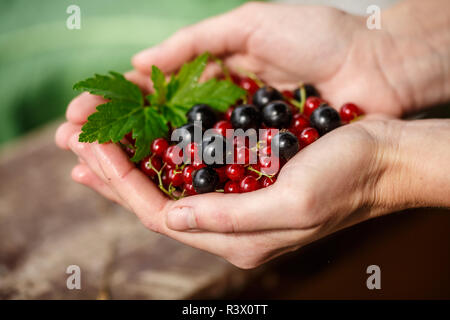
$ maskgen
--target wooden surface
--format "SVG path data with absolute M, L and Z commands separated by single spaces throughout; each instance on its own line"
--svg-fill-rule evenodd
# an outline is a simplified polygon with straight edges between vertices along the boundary
M 71 181 L 70 172 L 77 159 L 72 153 L 58 150 L 53 141 L 56 126 L 52 125 L 39 133 L 35 133 L 3 149 L 0 158 L 0 298 L 7 299 L 37 298 L 42 299 L 88 299 L 103 298 L 126 299 L 140 298 L 145 299 L 174 299 L 195 297 L 220 297 L 242 286 L 252 273 L 239 270 L 221 259 L 201 251 L 189 247 L 145 229 L 133 214 L 106 200 L 87 188 Z M 78 265 L 81 269 L 82 290 L 67 290 L 65 269 L 70 265 Z
M 450 209 L 422 208 L 396 213 L 359 224 L 311 244 L 295 252 L 284 256 L 266 266 L 266 272 L 250 283 L 248 287 L 237 295 L 238 298 L 271 299 L 450 299 Z M 366 281 L 369 276 L 366 272 L 368 265 L 379 265 L 381 272 L 381 290 L 369 290 L 366 285 Z

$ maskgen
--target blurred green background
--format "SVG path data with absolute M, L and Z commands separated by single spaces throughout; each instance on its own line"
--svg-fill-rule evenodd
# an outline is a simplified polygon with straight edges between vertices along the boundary
M 97 73 L 104 73 L 110 70 L 124 72 L 131 68 L 130 59 L 133 54 L 142 49 L 160 42 L 181 27 L 193 23 L 206 17 L 224 12 L 242 4 L 246 0 L 136 0 L 132 1 L 106 0 L 44 0 L 40 1 L 10 0 L 0 0 L 0 145 L 5 142 L 64 114 L 67 104 L 77 93 L 72 90 L 72 85 L 77 81 Z M 74 4 L 81 8 L 81 30 L 69 30 L 66 26 L 66 21 L 70 14 L 66 13 L 67 7 Z
M 133 54 L 163 40 L 181 27 L 203 19 L 232 9 L 242 4 L 245 0 L 45 0 L 38 1 L 13 0 L 0 0 L 0 145 L 31 130 L 63 115 L 68 103 L 77 93 L 72 90 L 72 84 L 96 73 L 105 73 L 110 70 L 124 72 L 131 69 L 130 59 Z M 284 0 L 288 2 L 323 4 L 341 7 L 352 12 L 363 14 L 365 6 L 358 1 L 337 2 L 333 0 Z M 81 12 L 81 30 L 69 30 L 66 26 L 66 21 L 70 15 L 66 11 L 69 5 L 79 5 Z M 450 109 L 448 105 L 437 109 L 437 112 L 427 111 L 427 117 L 450 117 Z M 368 0 L 378 3 L 395 2 L 395 0 Z

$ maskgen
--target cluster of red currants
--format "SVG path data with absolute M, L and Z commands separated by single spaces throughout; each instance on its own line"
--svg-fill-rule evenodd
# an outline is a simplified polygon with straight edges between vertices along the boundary
M 264 85 L 258 85 L 259 81 L 248 77 L 240 77 L 233 75 L 232 80 L 248 92 L 246 101 L 230 107 L 224 114 L 219 114 L 207 105 L 199 104 L 192 107 L 186 114 L 188 120 L 187 124 L 173 130 L 172 135 L 172 143 L 162 137 L 154 140 L 151 146 L 151 155 L 142 160 L 139 165 L 142 172 L 155 181 L 163 192 L 175 199 L 188 195 L 211 192 L 240 193 L 254 191 L 274 184 L 281 167 L 300 150 L 330 131 L 359 117 L 363 114 L 362 110 L 354 104 L 348 103 L 342 106 L 339 113 L 326 102 L 312 85 L 306 84 L 293 91 L 279 91 L 272 87 Z M 130 144 L 125 148 L 129 155 L 133 155 L 133 141 L 129 133 L 126 138 Z M 236 129 L 253 133 L 242 136 L 236 133 Z

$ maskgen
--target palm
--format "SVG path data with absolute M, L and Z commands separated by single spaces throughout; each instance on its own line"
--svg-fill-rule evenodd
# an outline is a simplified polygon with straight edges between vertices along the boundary
M 330 222 L 339 211 L 341 219 L 356 209 L 360 204 L 355 202 L 354 207 L 348 207 L 348 199 L 362 199 L 366 197 L 362 192 L 369 176 L 372 171 L 373 156 L 376 152 L 376 141 L 371 132 L 372 128 L 382 125 L 383 121 L 372 121 L 368 120 L 341 127 L 329 133 L 301 151 L 283 167 L 278 178 L 277 183 L 282 190 L 295 190 L 296 196 L 300 197 L 310 194 L 314 194 L 315 198 L 307 200 L 314 202 L 308 204 L 316 212 L 302 212 L 303 219 L 308 220 L 310 226 L 318 225 Z
M 227 57 L 231 64 L 256 73 L 260 78 L 277 87 L 296 87 L 300 81 L 314 83 L 325 97 L 333 106 L 338 107 L 349 100 L 362 106 L 369 113 L 383 113 L 398 116 L 401 112 L 399 102 L 394 89 L 387 81 L 379 64 L 373 50 L 383 39 L 386 35 L 371 33 L 366 29 L 365 20 L 331 8 L 323 7 L 272 6 L 262 5 L 258 15 L 250 17 L 249 24 L 256 27 L 250 29 L 243 45 L 248 51 L 238 52 Z M 370 36 L 374 47 L 364 46 Z

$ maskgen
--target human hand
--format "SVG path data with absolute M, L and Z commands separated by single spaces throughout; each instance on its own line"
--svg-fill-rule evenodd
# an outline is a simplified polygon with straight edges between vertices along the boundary
M 267 188 L 245 194 L 226 194 L 214 193 L 194 196 L 175 201 L 167 199 L 150 180 L 130 162 L 119 146 L 112 144 L 89 144 L 77 142 L 81 125 L 72 123 L 63 124 L 56 135 L 58 146 L 71 149 L 83 162 L 72 170 L 73 180 L 88 186 L 114 201 L 135 212 L 147 228 L 222 257 L 242 268 L 254 267 L 285 252 L 290 251 L 345 227 L 381 214 L 398 207 L 385 201 L 380 181 L 387 185 L 385 175 L 389 167 L 384 157 L 391 152 L 391 145 L 385 137 L 396 136 L 401 127 L 400 121 L 394 125 L 384 120 L 365 120 L 335 130 L 301 151 L 284 166 L 275 184 Z M 98 98 L 89 96 L 93 100 Z
M 378 33 L 369 31 L 364 18 L 352 15 L 330 7 L 321 7 L 259 3 L 249 3 L 221 16 L 211 18 L 192 26 L 180 30 L 162 44 L 143 51 L 133 58 L 133 64 L 136 70 L 148 76 L 151 70 L 151 65 L 156 65 L 167 73 L 174 72 L 185 62 L 206 51 L 223 58 L 226 64 L 233 69 L 240 68 L 253 73 L 266 82 L 278 88 L 294 89 L 300 81 L 314 84 L 330 104 L 338 107 L 349 100 L 363 107 L 366 113 L 383 113 L 397 116 L 401 115 L 409 93 L 397 91 L 402 87 L 386 78 L 385 70 L 388 66 L 379 61 L 378 51 L 383 51 L 385 46 L 383 39 L 389 36 L 382 32 Z M 376 48 L 384 46 L 381 50 Z
M 136 213 L 146 227 L 198 248 L 214 253 L 243 268 L 254 267 L 272 258 L 360 221 L 408 206 L 444 204 L 442 194 L 448 191 L 448 185 L 441 175 L 433 173 L 429 165 L 419 167 L 422 179 L 429 180 L 430 185 L 440 180 L 440 192 L 431 189 L 424 193 L 416 185 L 411 193 L 411 179 L 416 173 L 418 154 L 413 147 L 418 139 L 416 130 L 407 130 L 414 137 L 408 145 L 406 154 L 398 151 L 399 137 L 404 136 L 405 123 L 399 121 L 373 120 L 368 119 L 335 130 L 301 151 L 283 167 L 276 183 L 268 188 L 245 194 L 209 194 L 190 197 L 175 202 L 166 198 L 147 177 L 137 170 L 118 146 L 111 144 L 102 145 L 78 143 L 78 134 L 88 115 L 95 111 L 95 106 L 103 102 L 101 98 L 84 93 L 72 102 L 67 111 L 68 122 L 59 128 L 56 139 L 60 147 L 73 150 L 81 160 L 81 164 L 74 168 L 72 175 L 75 181 L 85 184 Z M 205 22 L 209 34 L 203 34 L 195 26 L 187 29 L 159 48 L 135 58 L 134 65 L 139 71 L 128 74 L 128 78 L 136 82 L 146 91 L 150 88 L 146 67 L 154 63 L 167 72 L 175 71 L 183 62 L 206 49 L 217 55 L 224 56 L 227 63 L 251 71 L 276 86 L 293 85 L 299 80 L 315 83 L 328 101 L 337 106 L 351 96 L 369 112 L 383 111 L 395 115 L 403 112 L 394 95 L 380 94 L 365 100 L 374 89 L 364 86 L 364 80 L 342 76 L 351 73 L 352 68 L 334 63 L 340 71 L 330 72 L 330 79 L 322 78 L 319 66 L 325 67 L 335 59 L 324 55 L 315 68 L 312 55 L 303 59 L 295 54 L 283 59 L 278 55 L 289 50 L 274 44 L 273 53 L 254 54 L 250 49 L 227 55 L 233 47 L 242 48 L 241 43 L 233 38 L 241 37 L 235 32 L 222 43 L 213 41 L 225 32 L 222 28 L 212 28 Z M 332 9 L 319 9 L 334 11 L 330 15 L 347 19 L 345 14 L 336 12 Z M 443 140 L 448 144 L 448 134 L 442 134 Z M 219 26 L 226 26 L 223 16 Z M 432 151 L 430 142 L 423 144 Z M 372 103 L 378 99 L 386 99 L 384 102 Z M 252 40 L 251 46 L 258 44 L 258 40 Z M 249 49 L 249 37 L 244 42 Z M 392 97 L 393 110 L 388 103 Z M 284 15 L 288 15 L 290 10 L 284 10 Z M 318 36 L 325 32 L 316 30 Z M 295 41 L 287 41 L 292 46 Z

